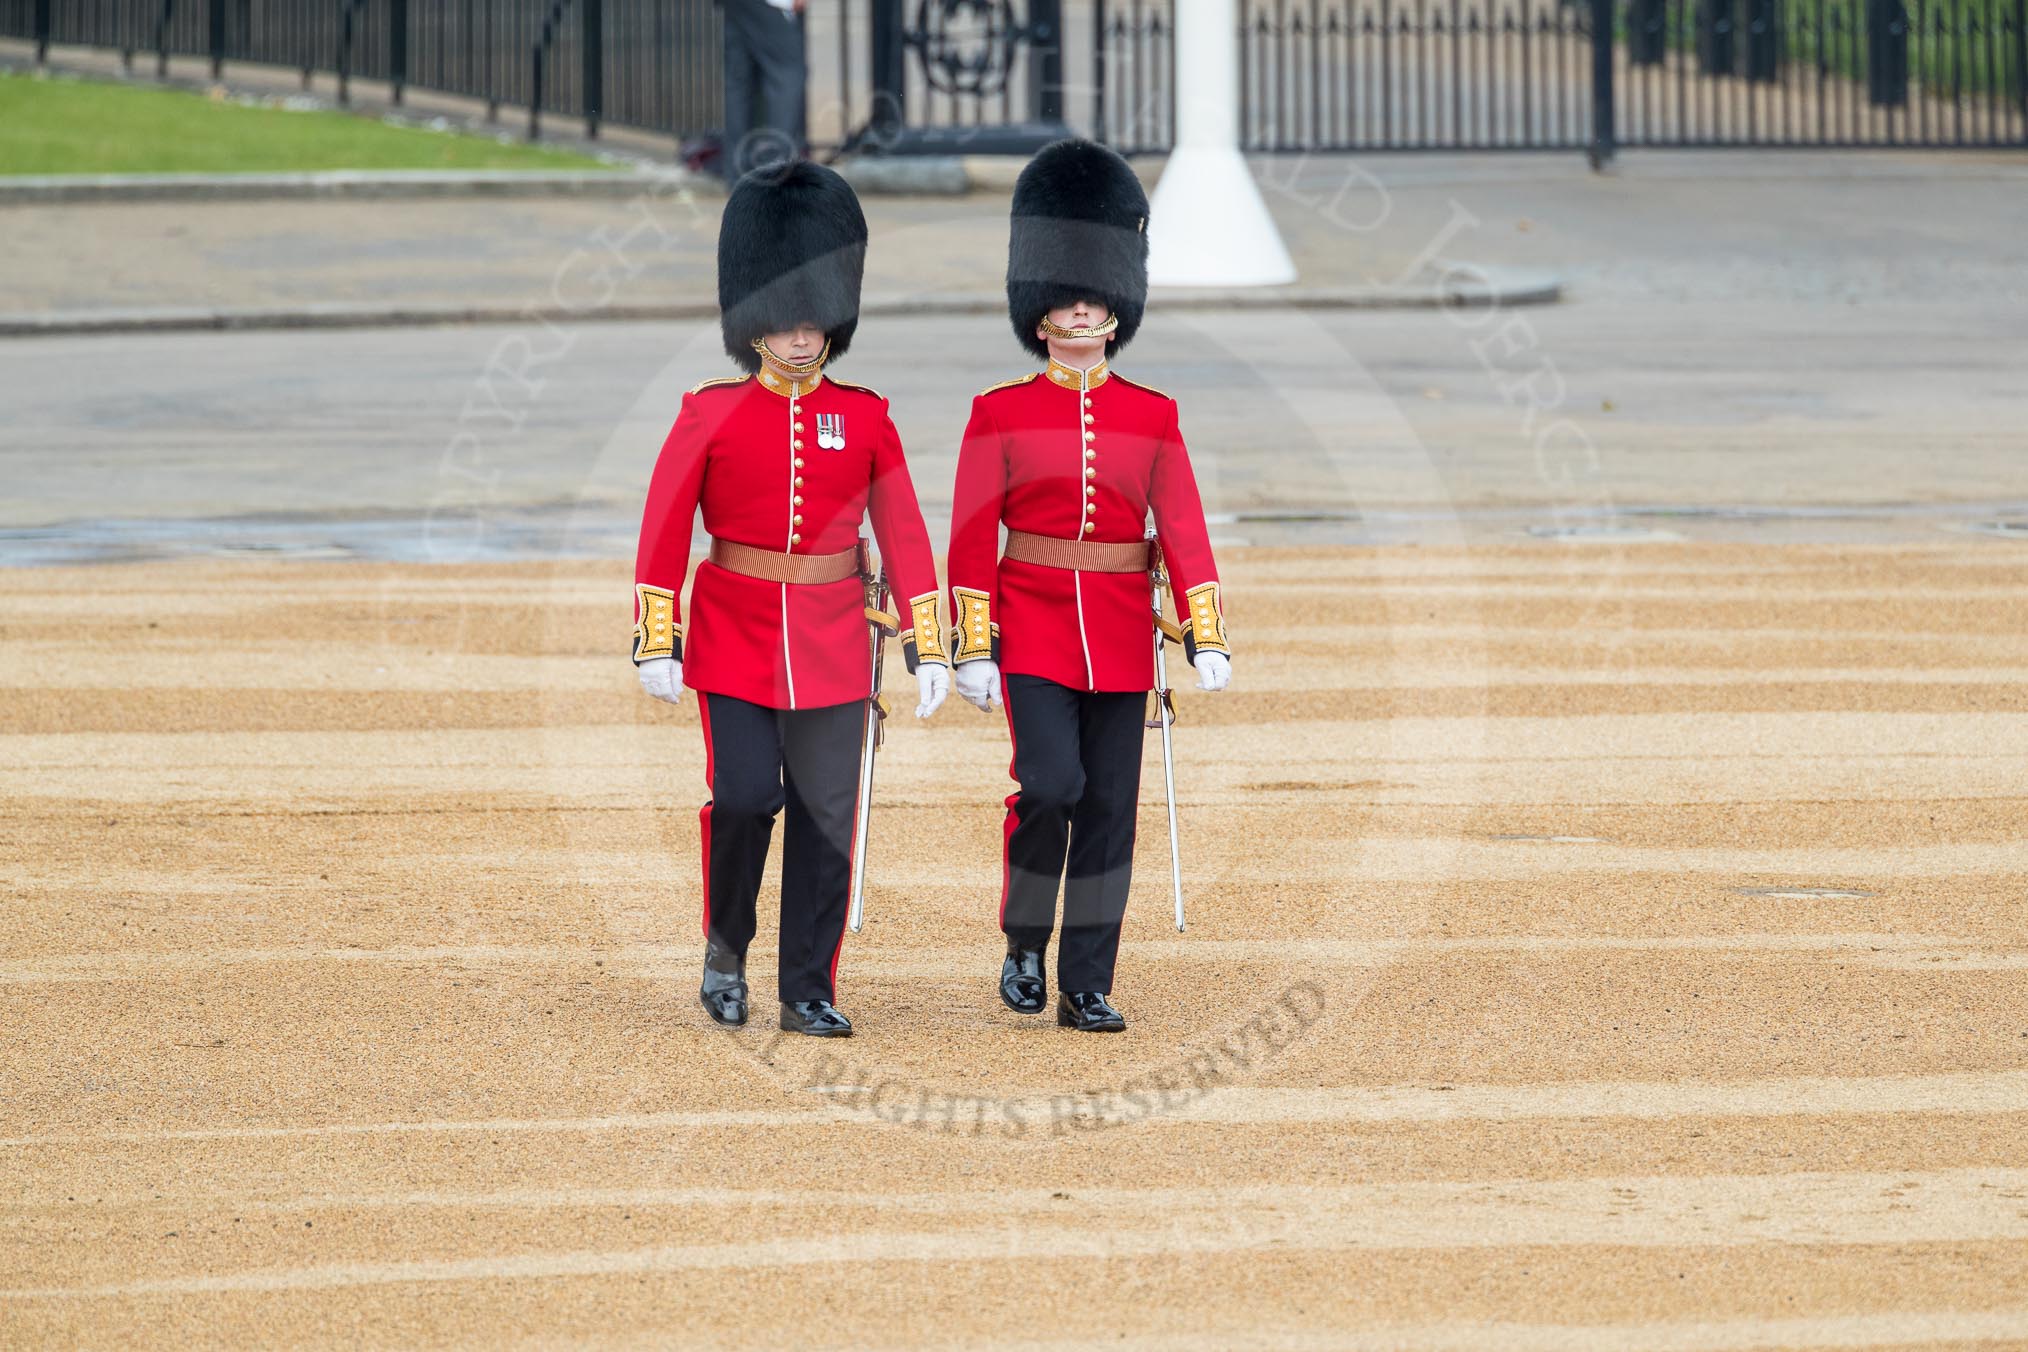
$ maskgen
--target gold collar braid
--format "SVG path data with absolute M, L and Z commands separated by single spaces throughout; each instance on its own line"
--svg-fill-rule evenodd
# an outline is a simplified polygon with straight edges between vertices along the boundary
M 1046 372 L 1053 382 L 1064 387 L 1089 391 L 1105 383 L 1110 374 L 1108 365 L 1103 359 L 1087 370 L 1081 370 L 1061 362 L 1052 356 L 1047 363 Z

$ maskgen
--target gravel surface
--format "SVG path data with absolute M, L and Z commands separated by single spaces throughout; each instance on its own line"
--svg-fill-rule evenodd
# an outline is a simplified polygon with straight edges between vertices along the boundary
M 627 569 L 609 561 L 425 566 L 208 561 L 0 571 L 0 870 L 10 901 L 0 939 L 0 1343 L 255 1345 L 1474 1347 L 1956 1346 L 2019 1336 L 2028 1277 L 2028 959 L 2019 924 L 2028 739 L 2028 554 L 2017 541 L 1960 534 L 1908 545 L 1566 542 L 1226 552 L 1237 682 L 1219 698 L 1185 691 L 1177 738 L 1191 932 L 1169 927 L 1159 799 L 1148 797 L 1118 989 L 1128 1033 L 1085 1038 L 1006 1012 L 993 993 L 1004 724 L 956 703 L 926 725 L 898 718 L 882 759 L 865 932 L 845 944 L 840 995 L 861 1036 L 829 1045 L 712 1028 L 697 1007 L 697 805 L 703 794 L 695 711 L 643 699 L 623 658 Z M 771 1009 L 774 932 L 764 897 L 754 999 Z

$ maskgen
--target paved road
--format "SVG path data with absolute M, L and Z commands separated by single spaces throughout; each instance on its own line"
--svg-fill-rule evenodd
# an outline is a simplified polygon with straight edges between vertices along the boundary
M 1391 283 L 1432 255 L 1562 276 L 1577 299 L 1646 303 L 1728 299 L 1833 305 L 1903 299 L 1946 308 L 2028 302 L 2028 240 L 2017 227 L 2028 167 L 2019 155 L 1650 152 L 1628 156 L 1613 175 L 1591 175 L 1576 156 L 1278 157 L 1256 161 L 1267 200 L 1308 288 Z M 595 270 L 617 250 L 630 272 L 618 299 L 663 302 L 712 301 L 718 197 L 682 197 L 645 202 L 579 200 L 252 202 L 0 207 L 0 306 L 16 311 L 183 306 L 280 306 L 316 302 L 591 306 L 605 289 Z M 897 296 L 995 292 L 1004 273 L 1007 200 L 1002 192 L 952 199 L 870 197 L 869 293 Z M 1162 162 L 1139 165 L 1152 185 Z
M 1649 156 L 1606 178 L 1536 159 L 1267 162 L 1268 197 L 1299 257 L 1336 260 L 1337 276 L 1386 280 L 1421 255 L 1558 273 L 1569 281 L 1568 304 L 1506 313 L 1189 312 L 1158 305 L 1122 368 L 1180 395 L 1209 500 L 1217 510 L 1406 511 L 1432 531 L 1458 509 L 1497 514 L 1499 528 L 1628 505 L 1963 505 L 1982 513 L 2028 500 L 2028 241 L 2014 227 L 2028 171 L 2017 159 Z M 367 552 L 415 556 L 417 515 L 485 513 L 495 542 L 621 549 L 651 461 L 683 388 L 726 368 L 709 325 L 530 322 L 515 327 L 11 340 L 0 347 L 0 526 L 19 528 L 132 518 L 166 521 L 275 512 L 377 516 Z M 933 516 L 942 509 L 970 394 L 1024 366 L 1000 320 L 979 316 L 871 319 L 842 371 L 891 395 Z M 928 290 L 969 267 L 989 285 L 1004 219 L 998 200 L 876 202 L 875 258 L 893 286 L 916 256 Z M 274 213 L 262 251 L 187 262 L 200 282 L 316 276 L 296 263 L 301 250 L 394 257 L 425 239 L 405 209 L 380 205 L 388 236 L 355 236 L 345 217 Z M 538 247 L 516 252 L 517 216 L 492 218 L 466 252 L 497 250 L 523 270 L 624 207 L 567 202 Z M 111 231 L 139 229 L 159 209 L 75 208 Z M 81 259 L 145 250 L 79 230 L 64 247 Z M 49 250 L 65 215 L 0 213 L 0 227 L 29 219 Z M 680 239 L 648 275 L 666 280 L 697 263 Z M 25 548 L 42 558 L 71 530 L 46 530 Z M 542 509 L 547 524 L 518 521 L 516 509 Z M 401 264 L 427 273 L 432 254 Z
M 2002 504 L 2028 500 L 2022 429 L 2028 426 L 2028 328 L 2017 311 L 1939 313 L 1907 305 L 1849 308 L 1830 325 L 1821 310 L 1705 303 L 1668 311 L 1595 302 L 1505 315 L 1158 315 L 1122 367 L 1180 395 L 1208 499 L 1216 511 L 1520 508 L 1549 512 L 1636 505 Z M 0 524 L 18 528 L 113 518 L 179 519 L 267 512 L 390 514 L 578 505 L 603 529 L 632 512 L 681 390 L 724 366 L 715 331 L 702 326 L 587 324 L 574 329 L 455 329 L 44 340 L 8 344 L 0 389 L 11 416 L 0 428 Z M 846 368 L 891 396 L 932 516 L 946 511 L 956 443 L 973 392 L 1023 366 L 1002 326 L 984 318 L 939 318 L 868 325 Z

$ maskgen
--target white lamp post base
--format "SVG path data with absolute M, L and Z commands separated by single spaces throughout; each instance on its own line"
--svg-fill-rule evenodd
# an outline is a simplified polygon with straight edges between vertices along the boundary
M 1151 201 L 1149 231 L 1151 285 L 1201 287 L 1285 285 L 1296 280 L 1296 269 L 1240 152 L 1232 146 L 1178 146 L 1170 155 Z

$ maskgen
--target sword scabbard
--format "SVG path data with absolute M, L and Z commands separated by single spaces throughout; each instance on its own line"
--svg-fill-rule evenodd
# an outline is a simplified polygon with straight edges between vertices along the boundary
M 899 620 L 887 611 L 889 589 L 884 570 L 875 568 L 865 539 L 859 545 L 866 617 L 869 627 L 870 686 L 862 728 L 862 745 L 855 805 L 855 825 L 850 862 L 851 881 L 848 908 L 848 927 L 858 934 L 863 925 L 864 877 L 870 822 L 872 786 L 876 752 L 884 740 L 886 712 L 882 696 L 885 639 L 897 631 Z
M 1185 910 L 1180 867 L 1180 843 L 1176 801 L 1171 730 L 1175 721 L 1173 694 L 1167 683 L 1165 647 L 1172 634 L 1179 643 L 1182 637 L 1180 629 L 1169 622 L 1163 612 L 1163 597 L 1169 586 L 1157 531 L 1151 527 L 1145 532 L 1150 548 L 1151 608 L 1154 620 L 1153 642 L 1157 692 L 1159 696 L 1158 715 L 1147 726 L 1160 729 L 1172 873 L 1174 923 L 1178 932 L 1185 931 Z

